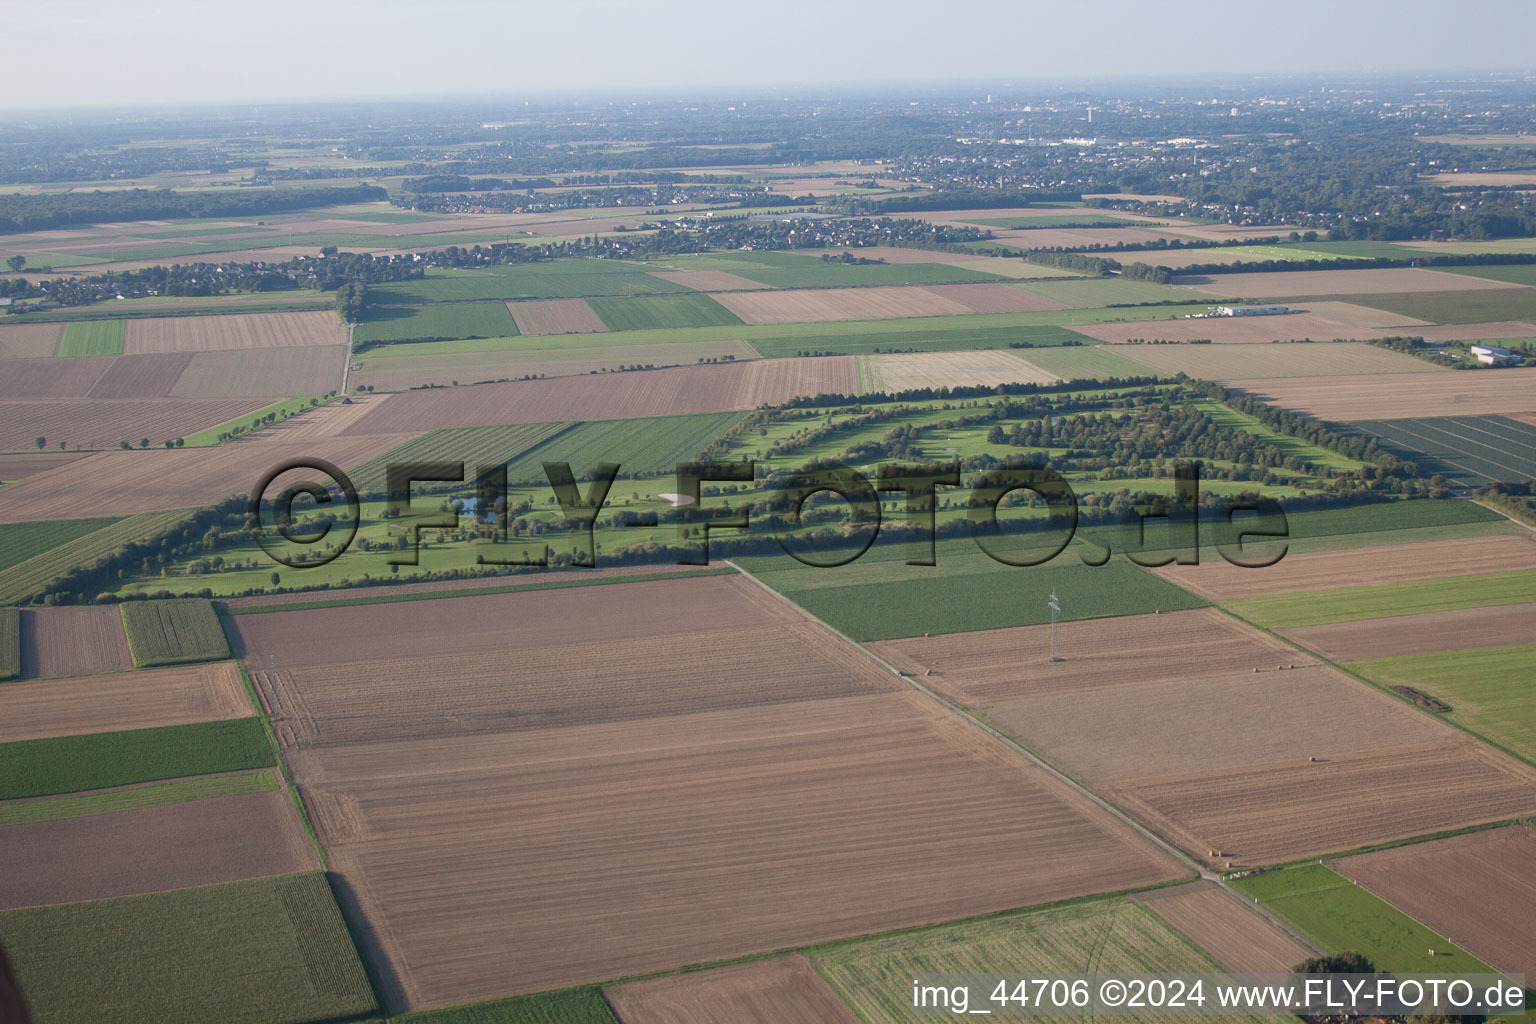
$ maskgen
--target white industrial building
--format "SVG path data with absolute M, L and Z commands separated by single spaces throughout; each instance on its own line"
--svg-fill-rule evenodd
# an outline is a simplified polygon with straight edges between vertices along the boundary
M 1286 314 L 1292 312 L 1287 305 L 1241 305 L 1239 306 L 1220 306 L 1216 307 L 1215 315 L 1227 317 L 1234 316 L 1249 316 Z
M 1502 347 L 1479 345 L 1473 345 L 1468 347 L 1470 352 L 1480 363 L 1487 365 L 1503 365 L 1515 363 L 1522 361 L 1522 355 Z

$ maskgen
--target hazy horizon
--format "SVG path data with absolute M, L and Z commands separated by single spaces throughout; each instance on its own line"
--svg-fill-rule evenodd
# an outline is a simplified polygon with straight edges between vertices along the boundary
M 233 9 L 167 0 L 132 9 L 86 0 L 13 10 L 9 59 L 14 87 L 0 99 L 3 111 L 267 103 L 539 97 L 562 93 L 612 94 L 629 90 L 656 94 L 971 81 L 1110 80 L 1212 76 L 1477 72 L 1518 74 L 1533 69 L 1528 40 L 1536 33 L 1536 5 L 1519 0 L 1477 0 L 1453 6 L 1427 0 L 1369 0 L 1352 4 L 1306 0 L 1286 5 L 1278 23 L 1273 8 L 1194 0 L 1156 9 L 1117 0 L 1095 4 L 1089 17 L 1057 5 L 987 2 L 962 5 L 936 20 L 933 6 L 911 2 L 825 4 L 797 0 L 741 11 L 691 0 L 571 0 L 555 7 L 449 0 L 429 9 L 388 0 L 359 10 L 276 0 L 257 9 Z

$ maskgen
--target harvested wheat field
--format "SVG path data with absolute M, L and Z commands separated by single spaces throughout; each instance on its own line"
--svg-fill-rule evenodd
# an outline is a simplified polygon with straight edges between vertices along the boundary
M 1278 630 L 1279 634 L 1335 662 L 1523 643 L 1536 643 L 1536 603 L 1436 611 L 1428 613 L 1360 620 Z
M 123 351 L 125 355 L 176 352 L 183 353 L 260 348 L 282 348 L 347 344 L 347 330 L 333 311 L 324 311 L 166 317 L 131 319 L 126 322 Z
M 96 356 L 92 357 L 8 359 L 0 362 L 0 399 L 57 399 L 85 397 L 114 363 L 114 356 Z
M 63 323 L 44 323 L 0 326 L 0 360 L 51 357 L 55 355 L 65 327 Z
M 801 1022 L 824 1024 L 858 1024 L 858 1019 L 803 956 L 790 955 L 706 971 L 678 974 L 606 988 L 603 995 L 625 1024 L 778 1024 Z
M 28 679 L 130 671 L 133 666 L 119 610 L 115 605 L 102 606 L 23 609 L 21 613 L 21 678 Z
M 234 494 L 246 493 L 275 465 L 290 458 L 317 457 L 347 470 L 410 439 L 406 436 L 383 435 L 241 444 L 204 448 L 100 452 L 46 473 L 37 474 L 0 490 L 0 520 L 15 521 L 128 515 L 140 512 L 197 507 L 220 501 Z
M 0 861 L 8 866 L 0 876 L 0 909 L 115 897 L 317 869 L 315 853 L 299 821 L 291 798 L 284 790 L 208 798 L 83 817 L 10 825 L 0 828 Z
M 1415 333 L 1419 332 L 1356 327 L 1310 312 L 1270 316 L 1177 318 L 1073 326 L 1073 330 L 1107 343 L 1122 344 L 1136 338 L 1151 341 L 1184 342 L 1206 339 L 1216 345 L 1237 344 L 1259 344 L 1309 339 L 1316 343 L 1330 342 L 1338 338 L 1370 338 L 1397 333 Z M 1416 361 L 1418 368 L 1423 369 L 1429 365 Z
M 1428 322 L 1420 319 L 1351 302 L 1332 300 L 1320 300 L 1306 303 L 1304 312 L 1354 328 L 1394 328 L 1427 326 Z M 1417 334 L 1421 332 L 1416 330 L 1394 332 L 1402 334 Z
M 312 345 L 302 347 L 268 348 L 196 352 L 170 393 L 176 397 L 296 396 L 325 394 L 339 388 L 347 358 L 346 345 Z
M 862 320 L 966 314 L 979 311 L 973 307 L 979 302 L 971 290 L 949 297 L 950 286 L 895 286 L 889 287 L 835 288 L 723 293 L 715 299 L 747 324 L 770 324 Z M 975 285 L 968 288 L 998 288 L 998 298 L 989 300 L 995 304 L 1004 304 L 1012 311 L 1061 309 L 1061 304 L 1035 296 L 1002 282 L 997 285 Z
M 431 1007 L 594 981 L 1172 879 L 1183 873 L 1177 864 L 993 739 L 892 679 L 859 652 L 744 578 L 715 576 L 552 591 L 240 616 L 235 626 L 335 869 L 353 890 L 386 964 L 390 1006 Z M 949 815 L 956 791 L 966 793 L 966 816 Z M 518 672 L 506 673 L 508 644 L 518 651 Z M 279 651 L 279 672 L 263 672 L 269 651 Z
M 726 271 L 710 270 L 691 270 L 685 271 L 653 272 L 652 276 L 664 281 L 677 284 L 695 291 L 711 292 L 767 289 L 769 286 Z
M 1145 906 L 1204 950 L 1227 970 L 1236 973 L 1289 973 L 1297 964 L 1313 955 L 1312 951 L 1238 898 L 1205 881 L 1133 895 L 1129 898 Z
M 1389 544 L 1345 550 L 1290 553 L 1273 565 L 1262 568 L 1243 568 L 1220 560 L 1188 566 L 1171 565 L 1151 570 L 1166 580 L 1209 599 L 1218 600 L 1412 580 L 1433 579 L 1536 567 L 1536 535 L 1524 533 L 1407 544 Z
M 958 303 L 966 308 L 968 312 L 980 314 L 991 313 L 1024 312 L 1062 308 L 1060 304 L 1053 300 L 1036 295 L 1020 287 L 1009 284 L 974 283 L 928 286 L 922 288 L 947 301 Z
M 1155 369 L 1172 374 L 1183 372 L 1198 378 L 1221 381 L 1242 377 L 1317 377 L 1339 375 L 1421 374 L 1428 363 L 1409 355 L 1356 342 L 1310 344 L 1140 345 L 1109 346 L 1110 351 Z
M 0 688 L 0 742 L 158 727 L 248 717 L 254 713 L 234 662 L 199 665 L 9 683 Z
M 270 400 L 265 398 L 245 399 L 131 399 L 127 400 L 83 399 L 43 401 L 0 401 L 0 451 L 36 451 L 35 438 L 42 435 L 53 450 L 62 442 L 72 451 L 79 449 L 118 449 L 123 441 L 135 446 L 146 436 L 152 446 L 189 435 L 264 407 Z
M 606 333 L 608 328 L 584 299 L 576 299 L 507 302 L 507 306 L 521 335 L 529 336 L 556 335 L 570 333 Z
M 968 352 L 944 352 L 878 355 L 861 357 L 865 380 L 861 381 L 859 393 L 875 392 L 897 393 L 909 389 L 950 387 L 978 385 L 983 386 L 1023 382 L 1048 383 L 1058 380 L 1060 375 L 1049 373 L 1010 353 L 992 350 Z
M 1271 404 L 1306 413 L 1319 419 L 1339 421 L 1398 419 L 1536 412 L 1536 367 L 1492 371 L 1400 373 L 1389 376 L 1345 375 L 1315 379 L 1261 377 L 1229 379 L 1226 384 Z
M 194 357 L 191 353 L 157 353 L 157 354 L 115 356 L 110 366 L 88 393 L 90 398 L 97 399 L 163 398 L 169 397 Z
M 872 649 L 950 699 L 983 711 L 994 724 L 1195 856 L 1213 865 L 1270 863 L 1499 819 L 1536 809 L 1536 771 L 1481 746 L 1459 732 L 1213 609 L 1061 623 L 1062 663 L 1048 662 L 1048 625 L 876 643 Z
M 1331 866 L 1492 966 L 1509 973 L 1524 973 L 1528 986 L 1536 975 L 1536 900 L 1536 834 L 1528 827 L 1517 826 L 1480 832 L 1351 857 L 1333 862 Z
M 422 432 L 439 428 L 582 419 L 615 419 L 754 408 L 763 404 L 778 404 L 798 395 L 857 393 L 858 380 L 854 356 L 770 359 L 705 365 L 695 364 L 649 371 L 586 375 L 406 392 L 395 395 L 387 406 L 369 414 L 344 432 L 344 436 Z
M 1255 299 L 1340 295 L 1375 295 L 1502 290 L 1523 287 L 1489 279 L 1419 268 L 1390 268 L 1386 269 L 1333 269 L 1302 271 L 1251 272 L 1227 274 L 1181 275 L 1173 284 L 1196 291 Z

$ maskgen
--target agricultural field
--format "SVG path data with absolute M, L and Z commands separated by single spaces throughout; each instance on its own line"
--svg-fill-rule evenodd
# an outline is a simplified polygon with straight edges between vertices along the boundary
M 40 529 L 57 538 L 30 556 L 3 566 L 4 575 L 0 577 L 0 603 L 16 603 L 34 594 L 55 578 L 80 564 L 88 565 L 126 543 L 154 536 L 187 516 L 185 509 L 113 519 L 46 520 L 39 523 L 13 523 L 7 525 L 4 535 L 12 546 L 6 549 L 11 557 L 25 555 L 32 550 Z M 68 523 L 95 524 L 90 528 L 82 528 L 75 537 L 66 537 Z
M 601 992 L 596 987 L 586 986 L 556 992 L 498 1000 L 445 1009 L 410 1012 L 389 1017 L 389 1024 L 620 1024 Z
M 1063 308 L 1058 302 L 1034 296 L 1015 286 L 1003 284 L 995 286 L 973 286 L 951 295 L 952 287 L 924 287 L 830 288 L 722 293 L 715 298 L 745 324 L 755 325 L 849 321 L 1028 312 Z
M 164 892 L 0 912 L 0 926 L 14 970 L 39 1024 L 65 1024 L 86 1019 L 105 1022 L 156 1021 L 168 1024 L 270 1024 L 359 1017 L 375 1009 L 369 983 L 323 873 L 312 872 Z M 118 968 L 81 972 L 81 961 Z
M 1330 953 L 1351 950 L 1366 954 L 1380 971 L 1422 973 L 1495 973 L 1487 964 L 1362 886 L 1324 865 L 1317 862 L 1238 879 L 1233 883 L 1238 889 Z
M 518 326 L 504 301 L 474 301 L 429 304 L 422 306 L 379 306 L 369 311 L 368 318 L 354 330 L 354 341 L 362 345 L 378 343 L 509 337 L 519 335 Z
M 274 764 L 274 754 L 261 721 L 253 717 L 222 721 L 0 743 L 0 800 L 73 793 L 160 780 L 268 767 Z
M 796 289 L 977 283 L 998 280 L 998 275 L 937 260 L 924 263 L 848 264 L 823 260 L 816 253 L 755 251 L 746 253 L 726 252 L 668 258 L 663 265 L 672 270 L 723 270 L 771 288 Z
M 234 662 L 18 682 L 0 689 L 0 743 L 24 740 L 150 728 L 247 717 L 254 713 Z
M 1227 382 L 1237 378 L 1313 378 L 1336 375 L 1422 374 L 1428 364 L 1412 356 L 1356 342 L 1322 344 L 1120 345 L 1110 347 L 1113 353 L 1167 374 L 1185 373 L 1193 377 Z
M 1213 609 L 1064 622 L 1059 628 L 1059 662 L 1049 662 L 1050 627 L 1038 626 L 907 639 L 872 645 L 877 654 L 961 706 L 978 709 L 987 720 L 1199 859 L 1220 868 L 1273 863 L 1515 816 L 1536 809 L 1536 771 L 1474 743 L 1459 732 Z M 1093 695 L 1094 729 L 1081 729 L 1083 701 Z M 1363 785 L 1374 794 L 1368 808 L 1355 798 Z
M 1536 426 L 1500 416 L 1480 416 L 1419 419 L 1370 420 L 1355 422 L 1356 428 L 1375 436 L 1392 452 L 1417 463 L 1423 476 L 1443 475 L 1453 486 L 1473 489 L 1492 481 L 1521 482 L 1536 478 Z
M 597 296 L 672 293 L 687 291 L 685 286 L 656 278 L 642 266 L 614 261 L 582 259 L 471 270 L 431 270 L 425 279 L 387 284 L 370 289 L 370 296 L 379 305 L 418 305 L 422 303 L 490 300 L 584 298 Z
M 59 346 L 57 355 L 61 357 L 112 356 L 124 354 L 124 323 L 120 321 L 71 322 L 66 324 Z
M 7 607 L 0 607 L 0 681 L 6 681 L 18 678 L 21 673 L 21 634 L 20 615 L 18 609 Z
M 1056 308 L 1087 309 L 1124 305 L 1128 306 L 1155 303 L 1185 303 L 1204 298 L 1216 301 L 1227 293 L 1218 291 L 1207 295 L 1196 292 L 1192 299 L 1191 292 L 1195 289 L 1181 288 L 1170 285 L 1115 277 L 1077 280 L 1067 279 L 1032 282 L 1014 286 L 1057 304 Z
M 1514 643 L 1536 643 L 1536 604 L 1509 604 L 1357 620 L 1281 630 L 1283 636 L 1337 663 L 1425 654 L 1456 649 L 1491 647 Z
M 315 395 L 329 393 L 339 388 L 347 356 L 346 346 L 309 345 L 299 347 L 204 351 L 193 354 L 184 371 L 180 373 L 169 393 L 171 397 L 186 398 Z
M 681 270 L 679 271 L 653 271 L 653 276 L 669 283 L 681 285 L 693 291 L 710 292 L 763 289 L 767 285 L 727 271 L 717 270 Z
M 1231 379 L 1227 385 L 1266 402 L 1325 420 L 1342 422 L 1421 418 L 1483 416 L 1536 412 L 1536 368 L 1515 368 L 1485 371 L 1398 373 L 1383 376 L 1374 374 L 1305 378 Z
M 1503 282 L 1420 268 L 1389 268 L 1385 269 L 1333 269 L 1306 271 L 1284 271 L 1225 274 L 1183 275 L 1176 280 L 1177 287 L 1213 294 L 1260 300 L 1309 297 L 1364 295 L 1380 296 L 1505 290 L 1514 287 Z M 1536 293 L 1527 293 L 1525 300 L 1536 303 Z M 1434 322 L 1444 322 L 1441 318 L 1424 317 Z
M 577 333 L 605 332 L 609 328 L 584 299 L 555 299 L 557 300 L 514 302 L 507 304 L 517 326 L 517 333 L 526 336 L 538 336 Z
M 386 488 L 386 470 L 389 465 L 411 462 L 447 461 L 464 463 L 466 477 L 472 477 L 482 465 L 505 464 L 573 425 L 566 423 L 534 423 L 495 427 L 451 428 L 424 433 L 359 465 L 350 474 L 362 494 L 382 494 Z M 424 482 L 413 486 L 413 490 L 427 489 L 434 485 Z
M 36 450 L 29 453 L 0 453 L 0 483 L 19 480 L 26 476 L 56 468 L 82 457 L 84 453 L 59 451 L 51 452 Z
M 7 324 L 0 327 L 0 359 L 8 360 L 51 357 L 56 355 L 65 329 L 64 323 L 45 323 Z
M 633 344 L 620 341 L 621 336 L 602 334 L 601 338 L 613 338 L 616 344 L 567 345 L 568 338 L 549 338 L 550 348 L 498 348 L 454 353 L 422 351 L 430 346 L 415 345 L 405 350 L 375 349 L 361 355 L 355 362 L 350 382 L 384 390 L 401 391 L 426 385 L 455 385 L 538 377 L 575 376 L 647 368 L 662 368 L 695 364 L 702 361 L 729 362 L 760 358 L 757 350 L 742 340 Z
M 76 794 L 0 802 L 0 826 L 59 820 L 118 812 L 208 798 L 280 790 L 281 784 L 274 771 L 268 769 L 173 780 Z
M 1225 606 L 1247 619 L 1272 630 L 1392 616 L 1530 602 L 1536 591 L 1536 570 L 1520 569 L 1509 571 L 1412 579 L 1399 582 L 1344 586 L 1326 590 L 1254 596 L 1225 602 Z
M 635 297 L 601 297 L 588 300 L 587 304 L 609 331 L 650 330 L 663 330 L 732 325 L 742 323 L 735 314 L 709 295 L 691 292 L 685 294 Z
M 1371 293 L 1343 296 L 1350 301 L 1439 324 L 1471 324 L 1493 321 L 1526 321 L 1536 318 L 1536 289 L 1462 275 L 1446 275 L 1459 277 L 1464 281 L 1477 281 L 1488 289 L 1457 288 L 1448 290 L 1419 292 L 1415 291 L 1375 294 Z
M 1311 950 L 1271 922 L 1227 893 L 1206 882 L 1195 882 L 1187 885 L 1161 888 L 1132 896 L 1133 900 L 1149 909 L 1166 923 L 1193 941 L 1229 971 L 1236 973 L 1286 973 L 1313 954 Z
M 120 617 L 111 606 L 22 609 L 20 622 L 22 677 L 27 678 L 47 678 L 129 670 L 132 664 Z
M 1517 826 L 1490 830 L 1344 858 L 1330 864 L 1334 870 L 1500 970 L 1536 977 L 1536 920 L 1523 910 L 1536 901 L 1536 836 L 1529 827 Z
M 866 356 L 859 357 L 860 379 L 857 392 L 864 394 L 879 392 L 894 394 L 913 389 L 1005 384 L 1022 382 L 1051 383 L 1058 376 L 1041 370 L 1010 352 L 988 351 L 984 352 L 945 352 Z
M 209 601 L 200 599 L 132 601 L 121 605 L 122 620 L 135 665 L 142 668 L 218 660 L 230 657 L 228 644 L 218 617 Z
M 143 354 L 346 345 L 348 332 L 332 311 L 315 311 L 143 318 L 115 322 L 124 333 L 119 351 L 128 354 Z
M 1149 373 L 1145 366 L 1119 355 L 1108 346 L 1074 344 L 1030 348 L 1021 358 L 1056 379 L 1069 380 L 1145 377 Z
M 1513 642 L 1520 632 L 1503 637 L 1506 642 L 1488 646 L 1464 646 L 1466 638 L 1448 638 L 1445 649 L 1348 661 L 1344 665 L 1355 673 L 1382 686 L 1392 688 L 1406 687 L 1450 707 L 1444 717 L 1536 764 L 1536 700 L 1529 683 L 1536 660 L 1536 642 Z M 1529 632 L 1531 616 L 1536 615 L 1536 604 L 1512 606 L 1514 629 Z
M 399 989 L 385 994 L 391 1007 L 425 1008 L 588 982 L 1183 877 L 1177 864 L 990 738 L 949 715 L 746 579 L 718 576 L 426 602 L 240 615 L 233 621 L 334 870 L 353 888 Z M 961 788 L 982 829 L 921 827 Z M 516 690 L 506 690 L 506 623 L 516 621 L 521 639 Z M 427 647 L 453 653 L 426 674 L 411 666 Z M 941 850 L 952 870 L 938 876 L 914 869 Z M 418 895 L 426 874 L 434 879 L 431 899 Z M 636 689 L 637 673 L 666 683 Z
M 0 910 L 102 899 L 313 870 L 319 865 L 288 792 L 272 791 L 178 802 L 125 811 L 0 827 L 0 855 L 10 867 L 0 881 Z M 175 850 L 175 857 L 163 856 L 167 849 Z
M 46 521 L 25 523 L 0 523 L 0 572 L 119 521 L 114 518 Z
M 605 988 L 604 996 L 625 1024 L 697 1024 L 708 1021 L 729 1021 L 741 1024 L 776 1024 L 787 1021 L 821 1022 L 825 1024 L 860 1024 L 857 1018 L 804 956 L 791 955 L 705 971 L 676 974 Z

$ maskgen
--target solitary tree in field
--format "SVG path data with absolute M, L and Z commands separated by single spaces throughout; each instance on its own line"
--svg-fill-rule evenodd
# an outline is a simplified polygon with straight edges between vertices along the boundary
M 141 438 L 138 446 L 142 449 L 147 449 L 149 442 L 149 438 Z
M 281 577 L 279 572 L 274 571 L 270 575 L 271 584 L 275 587 L 279 585 Z
M 19 273 L 26 264 L 27 259 L 24 255 L 16 254 L 7 258 L 6 262 L 11 271 Z
M 35 446 L 40 450 L 46 446 L 46 437 L 40 436 L 35 439 Z

